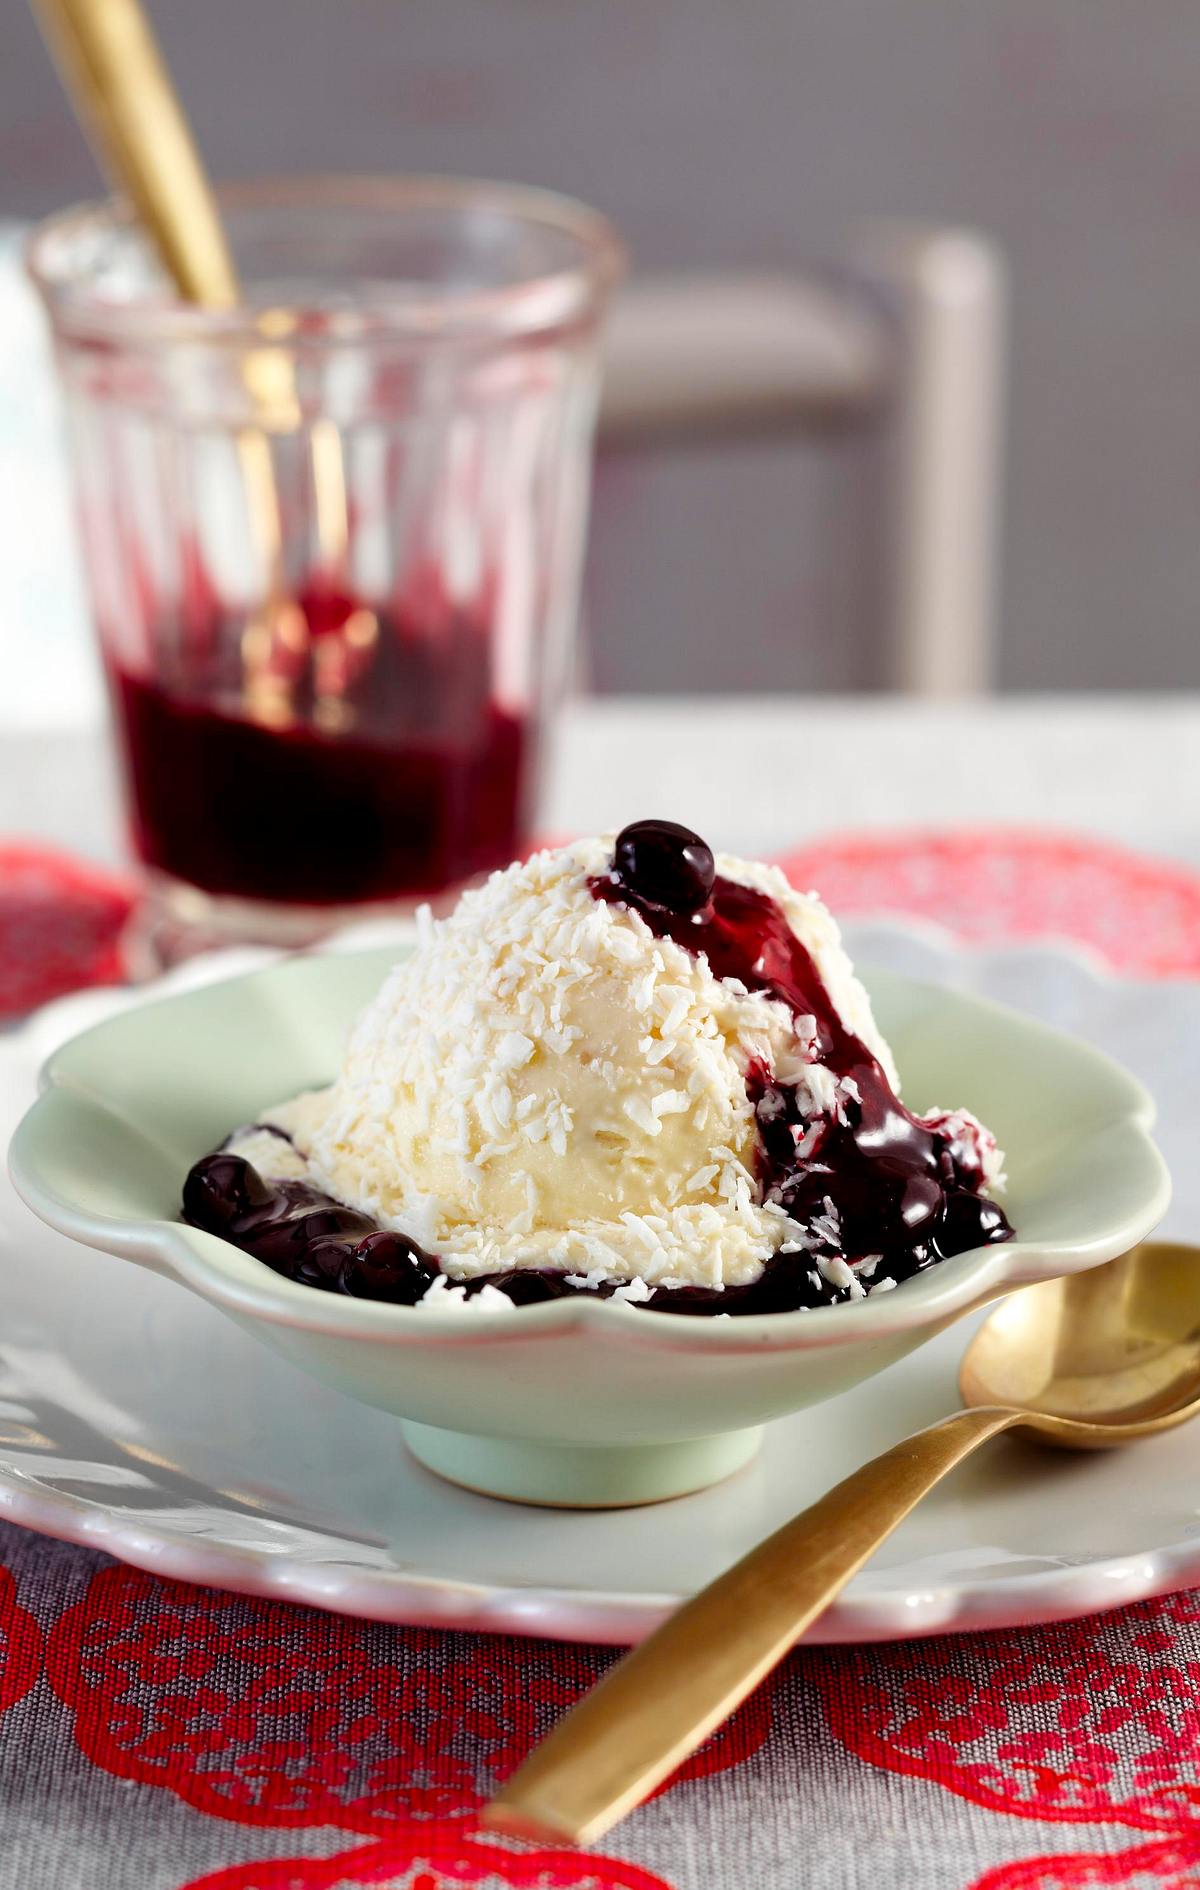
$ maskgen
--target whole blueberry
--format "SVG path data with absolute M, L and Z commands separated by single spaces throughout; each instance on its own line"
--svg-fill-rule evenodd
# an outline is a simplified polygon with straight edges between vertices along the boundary
M 627 889 L 645 901 L 677 913 L 692 913 L 703 907 L 709 899 L 715 879 L 715 864 L 711 849 L 699 835 L 677 823 L 659 820 L 645 820 L 626 826 L 617 837 L 613 865 L 616 876 Z
M 312 1249 L 331 1240 L 339 1242 L 347 1254 L 355 1241 L 373 1225 L 369 1217 L 335 1203 L 302 1197 L 284 1214 L 267 1217 L 252 1225 L 245 1242 L 258 1259 L 275 1270 L 309 1284 L 315 1283 L 308 1275 L 306 1257 Z
M 993 1202 L 964 1189 L 947 1190 L 937 1239 L 940 1250 L 948 1257 L 1005 1239 L 1011 1231 L 1002 1210 Z
M 307 1209 L 294 1224 L 298 1237 L 309 1244 L 329 1237 L 339 1237 L 349 1242 L 374 1229 L 374 1223 L 369 1215 L 335 1202 L 327 1202 Z
M 266 1207 L 273 1198 L 273 1191 L 250 1163 L 236 1155 L 218 1152 L 204 1157 L 193 1166 L 186 1177 L 183 1192 L 183 1209 L 186 1220 L 209 1231 L 224 1233 L 238 1222 Z
M 350 1296 L 414 1306 L 430 1287 L 440 1268 L 415 1242 L 398 1233 L 376 1230 L 358 1242 L 348 1256 L 341 1277 L 341 1290 Z
M 292 1274 L 297 1282 L 328 1291 L 337 1290 L 351 1250 L 347 1242 L 334 1236 L 327 1236 L 316 1239 L 299 1249 Z

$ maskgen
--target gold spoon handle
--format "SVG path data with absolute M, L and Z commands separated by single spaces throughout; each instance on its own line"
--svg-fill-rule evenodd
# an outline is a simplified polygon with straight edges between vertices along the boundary
M 235 307 L 240 297 L 239 281 L 216 199 L 190 127 L 140 0 L 34 0 L 35 10 L 79 120 L 89 134 L 100 163 L 131 200 L 178 292 L 186 301 L 213 308 Z M 255 406 L 258 424 L 240 430 L 237 443 L 255 538 L 276 605 L 282 594 L 282 519 L 267 428 L 294 430 L 302 419 L 291 361 L 281 349 L 264 347 L 246 353 L 241 372 Z M 322 559 L 334 571 L 344 563 L 348 533 L 341 439 L 332 423 L 320 421 L 321 451 L 314 431 L 313 468 Z
M 183 298 L 207 306 L 232 306 L 238 299 L 237 277 L 213 195 L 186 118 L 138 0 L 34 0 L 38 16 L 80 120 L 89 132 L 103 166 L 128 194 Z
M 207 307 L 234 307 L 239 299 L 238 279 L 215 197 L 185 114 L 139 0 L 34 0 L 35 10 L 78 118 L 88 133 L 102 167 L 131 200 L 178 292 L 187 301 Z M 281 590 L 281 519 L 269 444 L 261 430 L 244 428 L 237 440 L 254 533 L 274 594 Z M 295 424 L 295 392 L 289 359 L 278 350 L 257 349 L 246 356 L 242 375 L 265 422 L 273 414 L 285 424 Z
M 926 1493 L 978 1446 L 1021 1420 L 1019 1411 L 993 1408 L 963 1411 L 904 1441 L 858 1470 L 718 1578 L 626 1657 L 552 1730 L 483 1813 L 486 1825 L 515 1833 L 585 1843 L 593 1841 L 650 1794 L 752 1691 Z

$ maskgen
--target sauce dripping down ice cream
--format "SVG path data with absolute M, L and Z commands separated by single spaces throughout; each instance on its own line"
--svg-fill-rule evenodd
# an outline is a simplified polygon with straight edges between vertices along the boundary
M 1000 1166 L 993 1138 L 964 1111 L 919 1120 L 897 1098 L 889 1053 L 824 907 L 768 869 L 713 856 L 699 836 L 668 822 L 637 822 L 610 845 L 592 842 L 536 856 L 466 895 L 450 919 L 433 923 L 361 1017 L 336 1085 L 275 1111 L 274 1131 L 242 1132 L 189 1176 L 185 1215 L 305 1285 L 403 1303 L 528 1302 L 582 1291 L 680 1313 L 745 1313 L 831 1304 L 891 1285 L 949 1255 L 1010 1236 L 1007 1221 L 982 1190 Z
M 766 1197 L 781 1204 L 803 1232 L 811 1250 L 877 1269 L 883 1261 L 890 1278 L 906 1277 L 939 1259 L 1011 1237 L 1011 1230 L 1000 1208 L 982 1193 L 986 1178 L 976 1153 L 955 1137 L 947 1119 L 920 1120 L 900 1102 L 878 1060 L 844 1024 L 811 957 L 770 895 L 715 874 L 711 854 L 697 835 L 664 823 L 645 822 L 644 866 L 627 830 L 618 842 L 612 874 L 590 880 L 593 897 L 635 909 L 653 932 L 706 959 L 716 975 L 786 1004 L 813 1056 L 837 1077 L 841 1092 L 835 1115 L 815 1125 L 803 1120 L 794 1085 L 777 1085 L 771 1071 L 756 1063 L 746 1073 L 760 1134 L 759 1173 Z M 680 861 L 674 878 L 660 863 L 673 844 Z

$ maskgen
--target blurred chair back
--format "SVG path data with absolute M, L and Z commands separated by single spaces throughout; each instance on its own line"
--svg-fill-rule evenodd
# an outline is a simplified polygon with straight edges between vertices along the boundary
M 602 446 L 701 438 L 713 444 L 750 432 L 798 430 L 825 435 L 850 424 L 885 428 L 887 492 L 884 561 L 889 684 L 917 695 L 952 697 L 984 692 L 993 681 L 1006 346 L 1006 286 L 1003 262 L 995 246 L 974 231 L 886 225 L 865 233 L 844 270 L 824 276 L 736 275 L 637 277 L 619 299 L 609 329 L 601 428 Z

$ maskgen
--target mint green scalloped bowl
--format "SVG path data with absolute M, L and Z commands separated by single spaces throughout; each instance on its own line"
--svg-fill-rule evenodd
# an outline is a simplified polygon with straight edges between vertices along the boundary
M 349 1023 L 399 954 L 393 949 L 287 958 L 253 973 L 127 1009 L 64 1045 L 44 1068 L 41 1094 L 20 1125 L 9 1153 L 15 1187 L 41 1219 L 78 1241 L 175 1279 L 316 1378 L 401 1418 L 408 1445 L 426 1466 L 460 1484 L 514 1500 L 583 1507 L 644 1503 L 696 1490 L 736 1470 L 755 1455 L 764 1422 L 843 1392 L 912 1350 L 958 1317 L 1017 1286 L 1102 1263 L 1142 1240 L 1167 1209 L 1169 1177 L 1151 1137 L 1154 1106 L 1139 1082 L 1095 1049 L 986 1001 L 890 975 L 865 975 L 880 1026 L 894 1048 L 910 1107 L 969 1106 L 995 1130 L 1009 1158 L 1006 1209 L 1019 1234 L 1015 1242 L 959 1256 L 890 1292 L 831 1309 L 725 1320 L 694 1319 L 581 1297 L 522 1308 L 465 1311 L 394 1307 L 323 1294 L 282 1278 L 229 1244 L 179 1220 L 180 1188 L 189 1165 L 230 1130 L 281 1098 L 331 1079 Z

